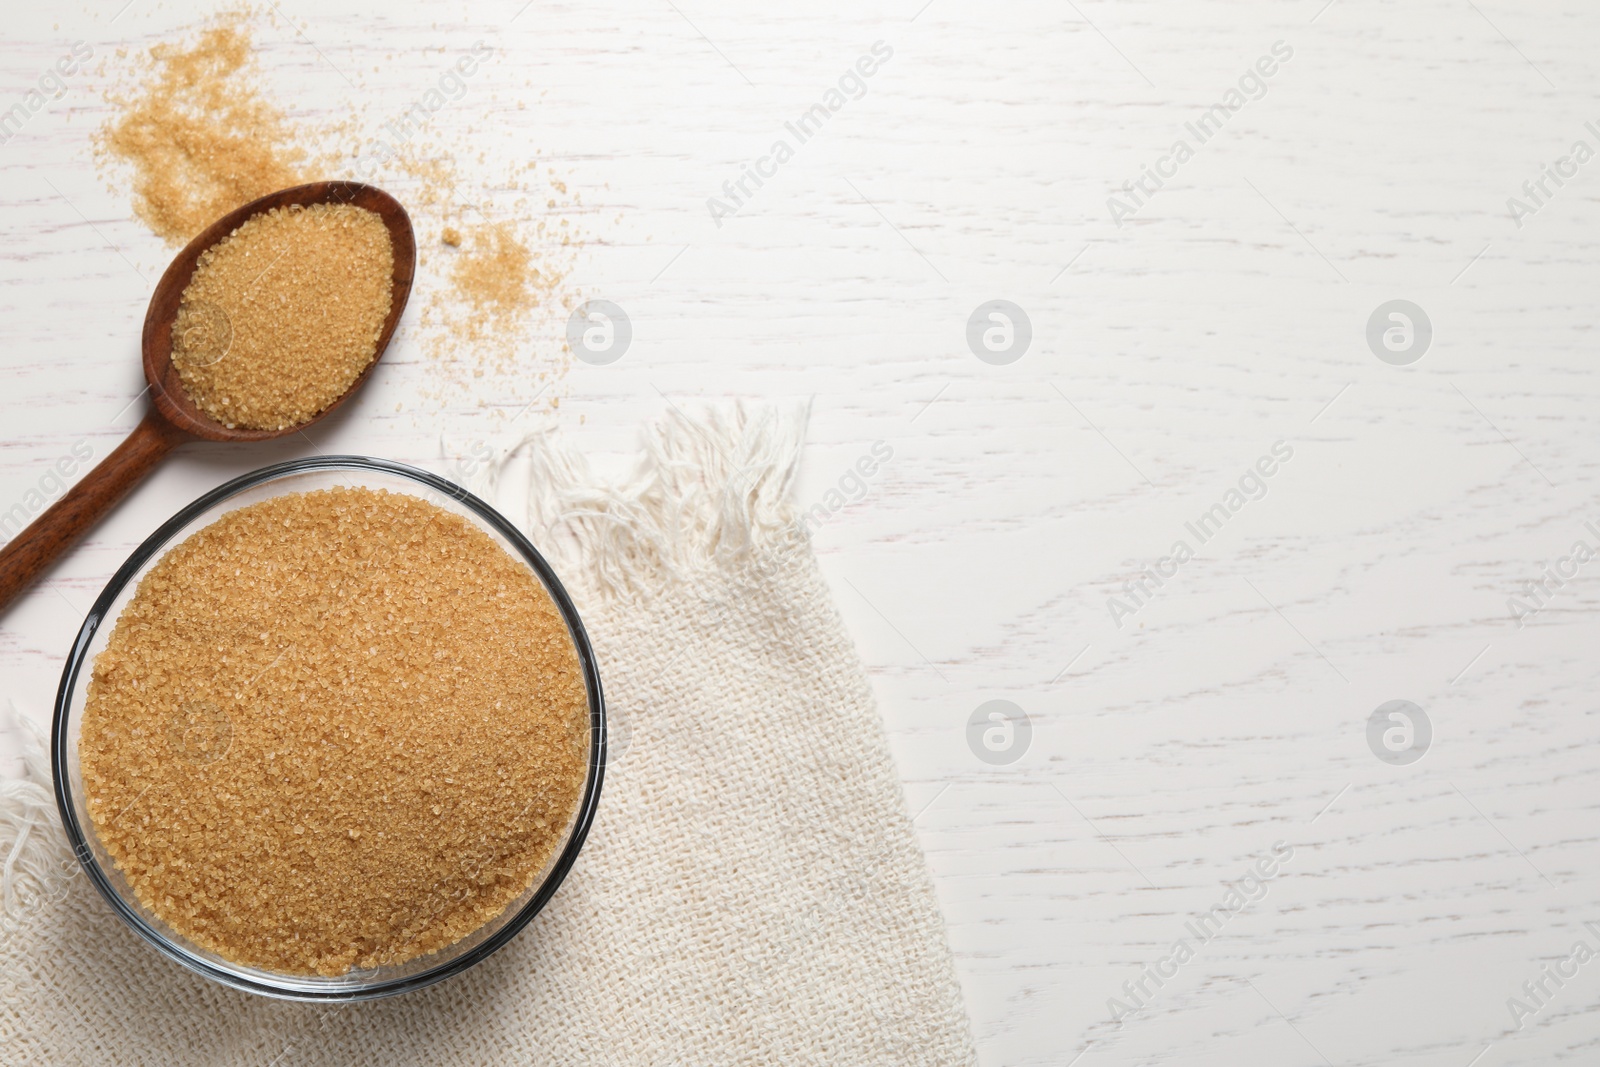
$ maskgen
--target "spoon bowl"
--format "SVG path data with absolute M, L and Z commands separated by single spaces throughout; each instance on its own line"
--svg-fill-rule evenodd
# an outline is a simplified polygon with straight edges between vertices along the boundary
M 373 372 L 387 347 L 407 301 L 413 282 L 416 256 L 414 234 L 406 211 L 394 198 L 376 187 L 349 181 L 325 181 L 288 188 L 247 203 L 214 222 L 186 245 L 170 264 L 157 285 L 148 308 L 142 335 L 143 365 L 155 411 L 171 425 L 192 436 L 214 441 L 259 441 L 280 437 L 306 428 L 324 418 L 344 403 Z M 225 426 L 196 406 L 184 389 L 172 360 L 172 333 L 183 294 L 193 276 L 200 256 L 234 231 L 250 217 L 277 208 L 318 204 L 346 204 L 368 210 L 379 216 L 388 231 L 393 249 L 391 305 L 380 332 L 374 358 L 341 396 L 311 420 L 281 429 L 265 430 Z
M 300 431 L 324 418 L 346 402 L 369 377 L 384 354 L 409 297 L 415 273 L 416 251 L 414 234 L 406 211 L 395 198 L 375 187 L 351 181 L 324 181 L 286 188 L 240 206 L 209 225 L 177 254 L 159 281 L 149 303 L 142 334 L 142 358 L 151 406 L 140 423 L 114 451 L 0 550 L 0 612 L 30 584 L 33 579 L 123 497 L 177 445 L 194 438 L 230 442 L 260 442 Z M 180 304 L 202 254 L 228 236 L 250 217 L 275 208 L 319 204 L 348 204 L 377 214 L 389 233 L 393 255 L 390 308 L 380 331 L 372 360 L 344 393 L 312 418 L 287 428 L 266 430 L 225 426 L 200 409 L 187 395 L 172 359 L 172 335 Z

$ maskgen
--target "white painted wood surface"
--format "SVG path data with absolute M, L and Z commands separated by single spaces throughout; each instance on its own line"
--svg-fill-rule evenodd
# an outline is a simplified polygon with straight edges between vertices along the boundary
M 695 0 L 386 5 L 378 16 L 341 2 L 282 1 L 303 32 L 261 23 L 263 62 L 297 108 L 322 117 L 403 107 L 478 38 L 503 51 L 441 122 L 476 122 L 492 160 L 541 152 L 596 206 L 578 281 L 628 309 L 636 339 L 620 363 L 571 368 L 560 419 L 590 449 L 619 456 L 667 397 L 815 398 L 801 498 L 817 501 L 876 440 L 895 455 L 817 535 L 825 566 L 872 674 L 943 905 L 985 1064 L 1385 1064 L 1421 1067 L 1597 1062 L 1600 964 L 1585 965 L 1518 1029 L 1506 1003 L 1600 924 L 1596 562 L 1519 629 L 1506 602 L 1600 519 L 1593 290 L 1600 277 L 1600 162 L 1581 169 L 1518 229 L 1505 201 L 1580 138 L 1592 146 L 1600 15 L 1587 5 L 1297 0 L 1293 3 L 822 3 L 783 10 Z M 0 149 L 1 509 L 20 499 L 81 439 L 102 457 L 134 422 L 139 322 L 167 253 L 94 174 L 87 138 L 105 111 L 75 83 Z M 81 613 L 126 553 L 177 506 L 235 473 L 314 449 L 375 454 L 443 469 L 440 438 L 458 450 L 494 429 L 473 398 L 429 401 L 430 367 L 407 330 L 353 411 L 311 436 L 249 451 L 189 445 L 0 622 L 4 693 L 42 723 Z M 14 7 L 0 49 L 5 107 L 79 38 L 108 59 L 194 20 L 189 4 L 106 1 L 95 8 Z M 735 216 L 715 226 L 705 203 L 881 39 L 894 56 Z M 1106 604 L 1280 439 L 1294 457 L 1120 630 Z M 1275 879 L 1117 1030 L 1107 1005 L 1280 840 L 1294 849 Z M 1109 220 L 1106 198 L 1156 160 L 1278 40 L 1294 54 L 1125 226 Z M 1369 313 L 1396 297 L 1421 304 L 1434 324 L 1432 348 L 1412 367 L 1380 363 L 1363 338 Z M 967 351 L 964 323 L 978 303 L 999 297 L 1027 310 L 1035 338 L 1017 363 L 991 367 Z M 1424 707 L 1435 733 L 1424 760 L 1397 768 L 1368 751 L 1367 716 L 1396 697 Z M 1016 763 L 991 767 L 967 748 L 967 717 L 996 697 L 1026 709 L 1033 740 Z

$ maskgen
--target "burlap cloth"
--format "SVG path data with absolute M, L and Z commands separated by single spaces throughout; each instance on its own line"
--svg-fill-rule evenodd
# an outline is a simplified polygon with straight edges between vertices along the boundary
M 602 486 L 547 434 L 524 440 L 513 465 L 489 468 L 478 487 L 513 508 L 573 593 L 598 652 L 616 744 L 595 826 L 575 867 L 551 903 L 510 945 L 473 970 L 431 988 L 380 1001 L 336 1004 L 285 1003 L 221 988 L 164 959 L 127 929 L 72 864 L 37 750 L 24 779 L 0 783 L 0 854 L 5 856 L 0 938 L 0 1062 L 7 1064 L 594 1064 L 967 1064 L 975 1059 L 938 907 L 863 671 L 795 521 L 790 494 L 804 414 L 724 410 L 690 418 L 674 413 L 648 430 L 638 470 L 621 484 Z

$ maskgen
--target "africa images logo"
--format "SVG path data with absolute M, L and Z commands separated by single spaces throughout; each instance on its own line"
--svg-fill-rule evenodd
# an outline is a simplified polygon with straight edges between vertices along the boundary
M 740 176 L 722 183 L 723 198 L 714 196 L 707 199 L 708 213 L 718 228 L 722 227 L 724 218 L 735 214 L 747 204 L 766 181 L 776 176 L 780 167 L 795 157 L 798 147 L 812 139 L 832 116 L 842 111 L 850 100 L 861 100 L 868 92 L 868 81 L 895 54 L 892 47 L 880 39 L 837 79 L 836 86 L 825 91 L 820 101 L 812 105 L 795 120 L 783 123 L 787 135 L 776 138 L 767 153 L 742 166 Z
M 1182 567 L 1196 556 L 1198 548 L 1215 538 L 1227 522 L 1251 503 L 1266 498 L 1270 487 L 1269 480 L 1295 456 L 1293 446 L 1280 439 L 1238 478 L 1237 487 L 1231 487 L 1215 502 L 1193 520 L 1185 523 L 1185 531 L 1195 540 L 1193 545 L 1187 537 L 1176 538 L 1169 553 L 1141 570 L 1136 577 L 1124 581 L 1121 595 L 1113 594 L 1107 598 L 1107 608 L 1113 623 L 1120 630 L 1127 619 L 1134 616 L 1155 599 L 1156 593 L 1179 574 Z
M 1183 127 L 1194 143 L 1183 137 L 1176 138 L 1167 153 L 1158 158 L 1153 165 L 1142 165 L 1140 176 L 1124 181 L 1121 194 L 1113 194 L 1107 201 L 1109 217 L 1119 228 L 1148 203 L 1167 181 L 1177 176 L 1180 168 L 1194 157 L 1196 146 L 1203 145 L 1220 133 L 1227 122 L 1250 103 L 1265 98 L 1269 89 L 1269 79 L 1294 56 L 1294 48 L 1280 39 L 1237 79 L 1236 86 L 1225 91 L 1219 102 L 1210 106 L 1193 122 L 1186 122 Z

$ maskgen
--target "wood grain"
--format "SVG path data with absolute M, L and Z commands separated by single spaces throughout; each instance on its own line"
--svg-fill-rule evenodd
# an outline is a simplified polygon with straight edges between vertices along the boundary
M 131 433 L 108 457 L 73 485 L 33 522 L 0 548 L 0 612 L 29 587 L 33 580 L 83 535 L 189 435 L 153 411 L 146 415 Z
M 577 283 L 628 310 L 635 340 L 621 361 L 566 371 L 558 421 L 602 463 L 623 463 L 641 425 L 671 404 L 742 395 L 813 403 L 801 503 L 819 502 L 880 439 L 894 454 L 817 533 L 825 568 L 870 671 L 942 902 L 985 1064 L 1384 1064 L 1451 1067 L 1592 1062 L 1600 1042 L 1600 968 L 1588 964 L 1519 1030 L 1506 1003 L 1600 918 L 1600 796 L 1596 565 L 1586 566 L 1520 629 L 1506 605 L 1600 515 L 1594 288 L 1600 269 L 1600 175 L 1590 163 L 1517 227 L 1506 200 L 1589 134 L 1600 14 L 1580 3 L 1203 2 L 821 3 L 800 8 L 646 0 L 475 7 L 426 2 L 378 14 L 348 2 L 284 3 L 297 27 L 259 23 L 263 72 L 309 121 L 360 116 L 369 131 L 406 110 L 478 39 L 496 54 L 431 121 L 494 169 L 537 157 L 584 194 L 590 244 Z M 125 433 L 140 312 L 167 252 L 95 176 L 87 136 L 105 109 L 78 83 L 0 149 L 0 315 L 6 334 L 0 502 L 19 500 L 80 439 L 101 450 Z M 522 382 L 447 389 L 409 317 L 362 395 L 309 433 L 239 451 L 188 445 L 0 622 L 0 663 L 20 709 L 42 723 L 82 611 L 135 544 L 188 500 L 243 470 L 316 450 L 377 454 L 452 472 L 531 425 L 523 410 L 561 358 L 562 322 L 529 335 Z M 7 84 L 25 86 L 81 36 L 111 65 L 195 17 L 192 5 L 136 5 L 121 17 L 19 12 L 0 48 Z M 1295 849 L 1279 876 L 1117 1031 L 1106 1005 L 1280 839 Z M 1295 457 L 1121 629 L 1105 605 L 1279 439 Z M 1121 228 L 1105 204 L 1281 39 L 1295 56 Z M 895 54 L 734 216 L 716 225 L 705 206 L 879 39 Z M 1409 767 L 1385 765 L 1366 746 L 1367 717 L 1394 697 L 1419 703 L 1434 723 L 1433 750 Z M 1380 363 L 1364 339 L 1371 312 L 1397 297 L 1420 304 L 1434 324 L 1433 348 L 1409 368 Z M 966 346 L 968 315 L 996 297 L 1019 303 L 1032 319 L 1032 347 L 1009 367 L 980 363 Z M 1012 699 L 1033 718 L 1030 748 L 1010 766 L 984 765 L 967 746 L 967 718 L 990 698 Z M 432 292 L 448 253 L 422 240 L 417 294 Z M 373 179 L 406 201 L 404 180 Z

